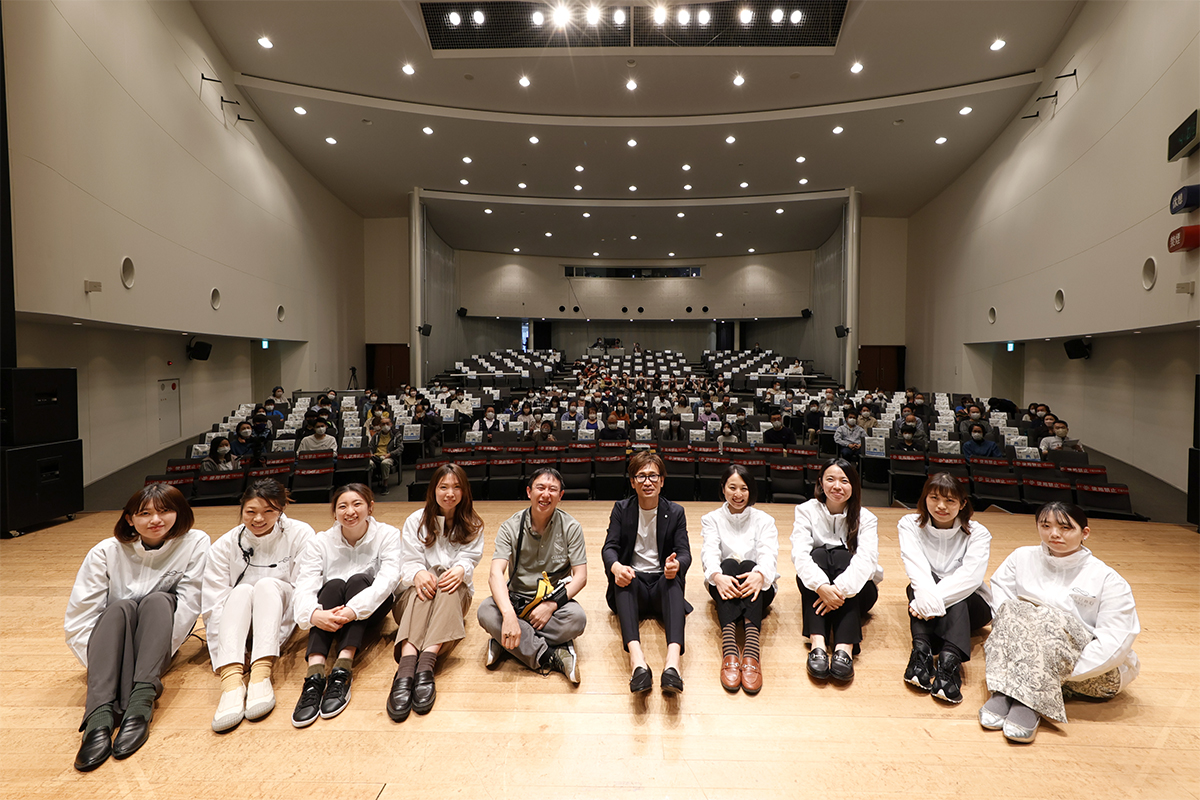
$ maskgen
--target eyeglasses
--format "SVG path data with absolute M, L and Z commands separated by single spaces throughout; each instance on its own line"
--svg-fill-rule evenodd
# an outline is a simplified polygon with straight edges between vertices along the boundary
M 661 477 L 661 475 L 652 473 L 650 474 L 639 474 L 634 476 L 634 480 L 640 483 L 656 483 Z

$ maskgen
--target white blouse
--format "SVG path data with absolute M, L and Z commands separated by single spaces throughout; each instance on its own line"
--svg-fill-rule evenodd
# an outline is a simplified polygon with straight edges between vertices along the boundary
M 218 632 L 226 601 L 233 588 L 240 583 L 252 585 L 264 578 L 274 578 L 294 588 L 299 569 L 300 556 L 315 534 L 310 524 L 281 515 L 273 530 L 258 538 L 238 524 L 212 544 L 204 574 L 201 601 L 201 613 L 205 621 L 206 637 L 212 663 L 216 667 Z M 293 619 L 285 612 L 279 634 L 281 644 L 290 636 L 295 627 Z M 285 600 L 285 607 L 291 605 L 289 595 Z
M 463 581 L 471 597 L 474 593 L 473 572 L 482 557 L 484 549 L 484 536 L 481 530 L 471 541 L 461 545 L 452 543 L 443 534 L 445 517 L 439 516 L 435 517 L 438 535 L 433 545 L 429 547 L 424 546 L 421 522 L 425 511 L 421 508 L 411 514 L 404 522 L 401 541 L 400 591 L 406 590 L 411 587 L 417 574 L 424 569 L 436 574 L 449 570 L 458 565 L 464 569 Z
M 813 591 L 822 585 L 830 582 L 827 576 L 813 561 L 811 554 L 815 548 L 845 546 L 848 529 L 845 513 L 831 514 L 821 501 L 815 498 L 796 506 L 794 525 L 790 540 L 793 560 L 797 574 L 804 586 Z M 858 594 L 868 580 L 878 584 L 883 580 L 883 571 L 878 562 L 877 516 L 863 507 L 859 515 L 859 526 L 856 550 L 847 569 L 831 582 L 848 597 Z
M 763 574 L 766 586 L 774 587 L 778 580 L 777 563 L 779 547 L 777 526 L 771 515 L 753 506 L 747 507 L 739 514 L 731 514 L 727 502 L 701 518 L 702 551 L 701 559 L 706 581 L 712 585 L 714 575 L 721 572 L 721 562 L 732 557 L 739 562 L 749 560 L 757 564 L 752 570 Z
M 901 517 L 897 525 L 901 556 L 915 596 L 909 604 L 913 611 L 925 618 L 944 616 L 948 607 L 962 601 L 977 591 L 990 604 L 991 595 L 986 576 L 989 561 L 991 535 L 987 528 L 972 519 L 965 532 L 959 524 L 950 529 L 939 529 L 930 524 L 920 527 L 918 513 Z
M 395 592 L 400 580 L 400 530 L 369 516 L 367 533 L 354 545 L 348 544 L 342 534 L 340 523 L 315 535 L 303 552 L 295 585 L 294 618 L 301 631 L 310 629 L 312 613 L 319 608 L 318 592 L 326 582 L 336 579 L 347 579 L 361 572 L 374 578 L 372 585 L 347 601 L 346 606 L 354 611 L 358 619 L 366 619 Z
M 112 603 L 123 600 L 140 600 L 155 592 L 172 593 L 177 598 L 172 628 L 171 653 L 176 652 L 192 630 L 200 610 L 201 584 L 211 540 L 205 532 L 193 529 L 148 551 L 139 539 L 132 543 L 124 543 L 110 536 L 91 548 L 79 569 L 66 609 L 64 627 L 67 643 L 83 666 L 87 668 L 87 652 L 90 636 L 102 613 Z
M 1138 675 L 1140 664 L 1131 646 L 1141 629 L 1131 588 L 1119 574 L 1085 548 L 1066 557 L 1055 557 L 1043 544 L 1019 548 L 1009 555 L 992 576 L 992 608 L 998 611 L 1006 600 L 1021 599 L 1058 609 L 1080 620 L 1094 638 L 1084 649 L 1068 680 L 1077 681 L 1102 675 L 1116 667 L 1119 671 L 1122 689 Z

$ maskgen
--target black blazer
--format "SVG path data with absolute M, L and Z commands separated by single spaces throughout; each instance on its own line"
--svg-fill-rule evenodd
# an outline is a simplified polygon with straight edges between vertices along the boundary
M 614 610 L 615 580 L 610 567 L 618 562 L 628 566 L 632 563 L 638 527 L 638 501 L 635 496 L 615 503 L 611 513 L 607 535 L 602 550 L 602 557 L 608 582 L 606 597 L 609 607 Z M 657 536 L 659 564 L 665 568 L 666 559 L 674 552 L 679 563 L 679 570 L 675 579 L 685 589 L 685 578 L 692 561 L 685 511 L 680 505 L 660 496 L 657 517 Z M 685 612 L 690 613 L 693 607 L 685 602 Z

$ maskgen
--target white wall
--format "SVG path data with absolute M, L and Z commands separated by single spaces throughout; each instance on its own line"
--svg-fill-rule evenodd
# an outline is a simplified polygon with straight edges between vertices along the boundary
M 1186 492 L 1187 450 L 1192 441 L 1194 376 L 1200 371 L 1200 337 L 1194 329 L 1189 331 L 1092 338 L 1091 359 L 1068 360 L 1061 342 L 1031 342 L 1026 345 L 1025 376 L 1025 396 L 1019 405 L 1043 401 L 1069 422 L 1072 437 L 1135 466 Z
M 1183 361 L 1170 360 L 1162 367 L 1186 373 L 1160 376 L 1136 358 L 1124 366 L 1098 355 L 1089 362 L 1062 363 L 1037 353 L 1062 353 L 1062 338 L 1156 327 L 1200 319 L 1200 298 L 1174 293 L 1175 282 L 1198 279 L 1200 252 L 1167 254 L 1164 241 L 1172 228 L 1200 222 L 1200 214 L 1170 216 L 1168 202 L 1173 191 L 1200 178 L 1200 155 L 1174 163 L 1165 162 L 1166 137 L 1197 106 L 1200 93 L 1200 3 L 1146 2 L 1091 2 L 1084 7 L 1045 68 L 1047 78 L 1019 114 L 1041 109 L 1038 120 L 1016 119 L 961 177 L 908 221 L 906 338 L 908 382 L 937 390 L 991 395 L 994 372 L 990 347 L 968 346 L 1014 340 L 1027 342 L 1024 399 L 1051 398 L 1058 368 L 1068 370 L 1074 385 L 1070 402 L 1057 405 L 1087 442 L 1177 484 L 1186 471 L 1181 449 L 1125 447 L 1091 427 L 1083 401 L 1112 410 L 1139 393 L 1142 382 L 1181 394 L 1161 399 L 1170 406 L 1190 408 L 1197 339 L 1169 339 L 1184 347 Z M 1152 291 L 1142 289 L 1142 267 L 1148 256 L 1157 260 L 1159 277 Z M 1059 91 L 1058 103 L 1033 103 L 1034 97 Z M 1053 295 L 1060 287 L 1065 293 L 1065 309 L 1055 311 Z M 1077 68 L 1078 79 L 1052 79 Z M 990 307 L 997 309 L 995 324 L 987 322 Z
M 189 5 L 177 2 L 4 2 L 4 35 L 14 227 L 15 303 L 18 313 L 138 327 L 143 334 L 68 331 L 72 347 L 87 344 L 78 355 L 66 347 L 45 347 L 45 330 L 22 325 L 18 340 L 19 360 L 46 366 L 70 366 L 85 355 L 103 374 L 111 363 L 130 369 L 134 385 L 123 389 L 106 380 L 94 382 L 84 398 L 99 424 L 91 426 L 89 481 L 159 449 L 141 434 L 143 419 L 119 416 L 157 370 L 133 366 L 164 358 L 184 330 L 216 343 L 219 336 L 280 342 L 282 376 L 288 389 L 343 384 L 349 365 L 363 366 L 363 222 L 304 170 L 262 123 L 235 123 L 236 112 L 222 109 L 219 96 L 241 100 L 242 116 L 259 116 L 231 83 L 233 72 Z M 185 393 L 184 418 L 206 427 L 215 408 L 226 414 L 234 400 L 253 400 L 248 344 L 242 343 L 239 358 L 205 365 L 189 400 Z M 120 265 L 127 256 L 135 263 L 136 281 L 130 290 L 120 285 Z M 84 294 L 84 279 L 103 282 L 100 294 Z M 222 293 L 219 311 L 209 305 L 213 287 Z M 201 81 L 201 73 L 225 79 L 222 84 Z
M 408 218 L 364 219 L 364 283 L 365 341 L 369 343 L 410 343 L 416 326 L 410 322 L 409 239 L 409 223 Z
M 865 346 L 905 344 L 905 299 L 907 276 L 907 219 L 863 217 L 861 221 L 860 247 L 859 344 Z
M 459 299 L 472 316 L 562 319 L 628 319 L 667 320 L 687 317 L 686 306 L 693 306 L 693 317 L 724 318 L 788 317 L 810 304 L 813 253 L 809 251 L 695 260 L 635 261 L 601 261 L 601 266 L 703 266 L 702 277 L 640 280 L 579 278 L 569 280 L 563 275 L 565 265 L 581 266 L 595 262 L 584 259 L 566 259 L 458 251 Z M 637 307 L 646 308 L 642 315 L 635 312 Z M 707 314 L 700 312 L 703 306 L 710 306 Z M 572 311 L 575 305 L 581 306 L 579 314 Z M 632 313 L 620 311 L 626 306 Z

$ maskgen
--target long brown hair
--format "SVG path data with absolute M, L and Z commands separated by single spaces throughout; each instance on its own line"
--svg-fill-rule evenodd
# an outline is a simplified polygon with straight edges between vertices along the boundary
M 446 518 L 443 525 L 443 530 L 447 540 L 454 544 L 461 545 L 470 542 L 482 531 L 483 521 L 474 510 L 469 480 L 461 467 L 453 463 L 447 463 L 437 468 L 431 477 L 427 491 L 425 506 L 419 529 L 423 532 L 422 541 L 425 547 L 433 547 L 438 535 L 436 519 L 439 515 L 440 507 L 437 501 L 437 487 L 444 478 L 451 477 L 456 481 L 462 494 L 460 500 L 451 517 Z
M 173 511 L 177 514 L 175 524 L 165 536 L 164 541 L 173 539 L 190 530 L 194 522 L 194 514 L 183 494 L 173 485 L 162 483 L 153 483 L 143 487 L 128 500 L 114 528 L 114 537 L 124 543 L 133 543 L 139 539 L 139 535 L 129 519 L 149 503 L 159 512 Z
M 847 521 L 847 548 L 852 554 L 856 552 L 861 510 L 861 484 L 859 473 L 849 461 L 841 458 L 835 458 L 825 463 L 817 480 L 815 496 L 824 505 L 827 500 L 823 490 L 823 476 L 830 468 L 835 467 L 841 469 L 849 480 L 851 485 L 851 494 L 845 509 Z
M 926 499 L 933 494 L 958 501 L 961 505 L 957 518 L 963 533 L 969 533 L 968 526 L 973 513 L 972 507 L 966 487 L 953 476 L 946 472 L 938 472 L 930 475 L 924 485 L 918 503 L 918 523 L 922 528 L 930 523 L 930 516 Z

